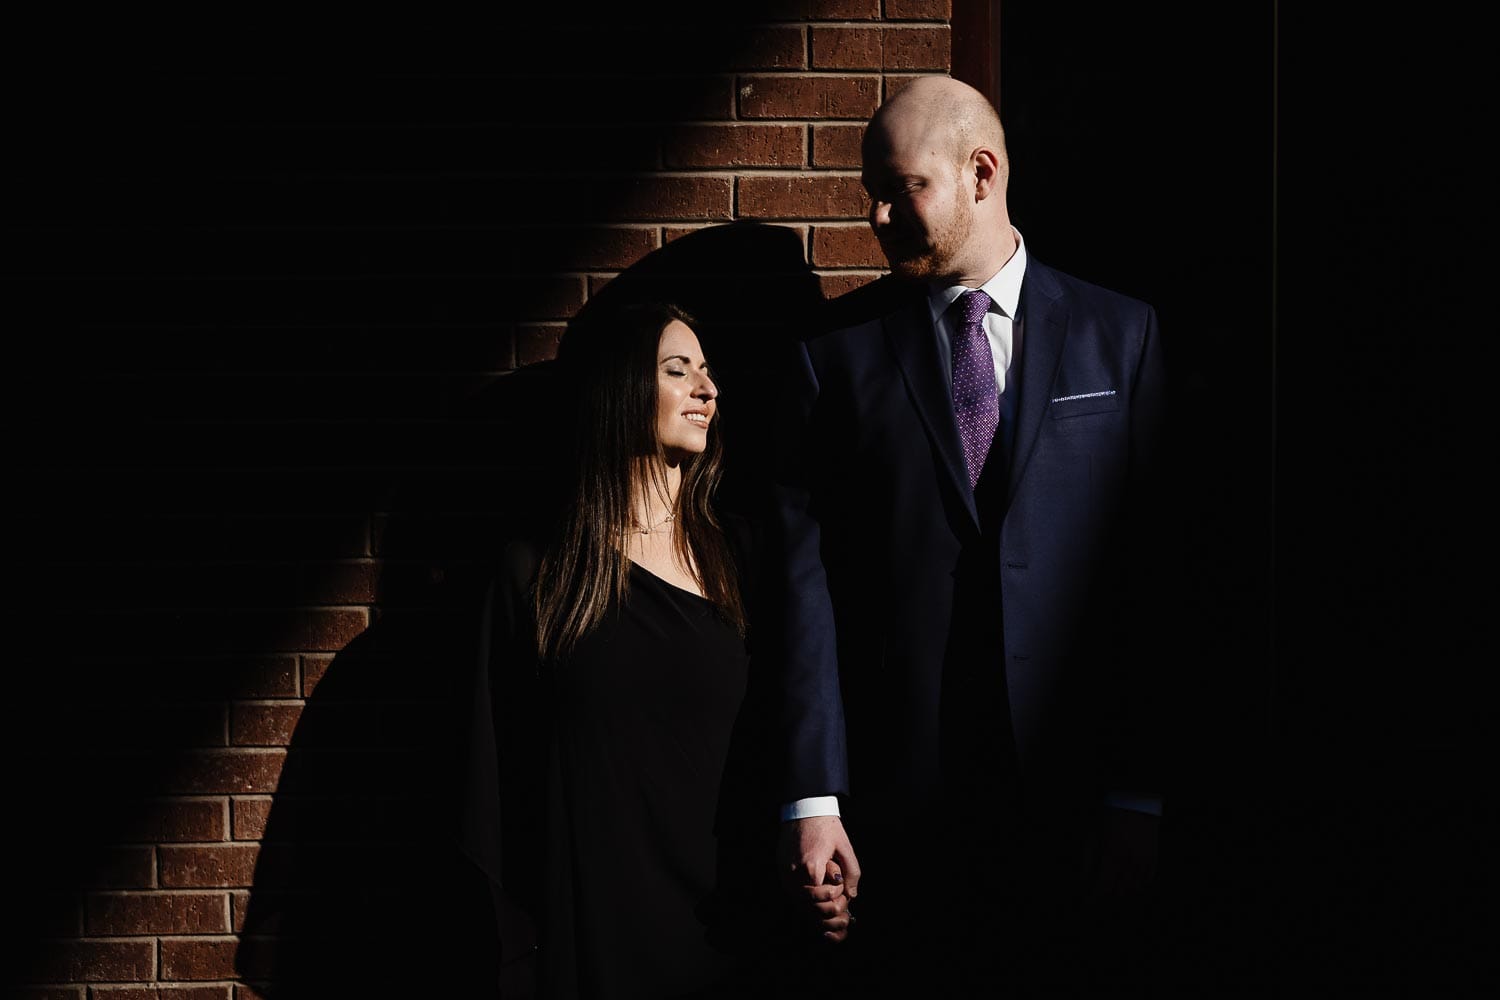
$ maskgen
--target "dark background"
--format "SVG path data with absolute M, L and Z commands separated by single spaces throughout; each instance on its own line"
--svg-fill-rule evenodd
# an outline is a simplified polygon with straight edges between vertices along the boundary
M 1003 7 L 1001 110 L 1011 135 L 1013 218 L 1039 259 L 1158 306 L 1191 461 L 1192 613 L 1205 639 L 1172 705 L 1185 721 L 1169 883 L 1175 908 L 1164 969 L 1188 983 L 1274 987 L 1286 982 L 1472 984 L 1481 976 L 1480 928 L 1494 884 L 1479 848 L 1494 805 L 1479 776 L 1481 595 L 1489 535 L 1477 515 L 1493 453 L 1473 412 L 1488 391 L 1487 236 L 1493 202 L 1476 142 L 1485 130 L 1476 27 L 1429 7 L 1401 22 L 1299 15 L 1267 5 L 1190 13 L 1013 3 Z M 522 291 L 491 279 L 532 248 L 447 240 L 298 237 L 299 219 L 439 217 L 465 162 L 512 162 L 520 175 L 575 163 L 576 138 L 545 134 L 546 105 L 514 101 L 517 125 L 484 149 L 425 142 L 374 146 L 354 127 L 341 140 L 246 117 L 257 106 L 389 120 L 394 105 L 417 131 L 484 111 L 485 88 L 563 66 L 634 65 L 643 59 L 707 67 L 724 53 L 700 32 L 655 35 L 647 50 L 596 43 L 581 56 L 560 37 L 504 49 L 407 26 L 188 24 L 185 46 L 153 24 L 18 24 L 7 81 L 14 142 L 6 170 L 7 421 L 13 597 L 8 858 L 25 872 L 6 906 L 16 927 L 48 934 L 31 916 L 111 833 L 98 803 L 153 790 L 135 765 L 170 724 L 157 697 L 215 685 L 214 658 L 178 659 L 178 646 L 233 656 L 218 606 L 281 608 L 306 597 L 300 579 L 243 577 L 224 567 L 284 551 L 288 561 L 340 557 L 359 516 L 432 483 L 421 470 L 444 468 L 444 495 L 483 496 L 491 473 L 472 457 L 524 433 L 524 418 L 472 421 L 450 407 L 512 361 L 492 304 Z M 601 208 L 597 186 L 519 182 L 494 211 L 551 212 L 561 199 Z M 366 180 L 352 202 L 296 179 L 343 164 Z M 585 148 L 614 165 L 630 162 L 633 139 L 599 122 Z M 436 550 L 413 542 L 413 567 Z
M 1493 976 L 1481 943 L 1494 876 L 1483 842 L 1495 809 L 1480 767 L 1483 561 L 1490 545 L 1480 468 L 1494 462 L 1477 420 L 1491 329 L 1489 232 L 1494 200 L 1475 136 L 1486 129 L 1475 27 L 1434 7 L 1393 19 L 1303 11 L 1304 5 L 1242 5 L 1170 10 L 1146 4 L 1083 12 L 1071 5 L 1002 3 L 1001 108 L 1013 147 L 1012 216 L 1034 252 L 1051 264 L 1154 302 L 1161 319 L 1186 454 L 1193 560 L 1191 613 L 1204 625 L 1200 657 L 1181 674 L 1174 706 L 1186 722 L 1169 825 L 1176 929 L 1169 938 L 1170 968 L 1186 985 L 1467 986 Z

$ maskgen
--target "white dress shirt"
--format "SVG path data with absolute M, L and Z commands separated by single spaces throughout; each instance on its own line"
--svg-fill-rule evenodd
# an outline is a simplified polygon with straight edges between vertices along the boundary
M 983 321 L 992 356 L 1001 410 L 1002 426 L 1013 427 L 1015 392 L 1007 392 L 1009 372 L 1019 358 L 1021 331 L 1016 322 L 1021 288 L 1027 261 L 1027 255 L 1021 233 L 1012 227 L 1017 249 L 999 270 L 978 287 L 988 295 L 992 303 Z M 949 310 L 958 297 L 972 288 L 961 284 L 934 288 L 929 292 L 928 305 L 937 339 L 937 352 L 951 399 L 952 366 L 951 351 L 953 328 Z M 840 815 L 837 796 L 807 797 L 782 806 L 781 815 L 783 821 L 823 815 Z M 1160 815 L 1160 800 L 1153 797 L 1113 793 L 1108 800 L 1113 806 Z

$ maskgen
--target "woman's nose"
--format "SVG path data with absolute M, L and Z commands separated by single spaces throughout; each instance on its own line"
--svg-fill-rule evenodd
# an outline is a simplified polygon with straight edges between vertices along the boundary
M 719 392 L 715 383 L 710 377 L 704 375 L 695 389 L 694 394 L 696 397 L 708 400 L 716 398 Z

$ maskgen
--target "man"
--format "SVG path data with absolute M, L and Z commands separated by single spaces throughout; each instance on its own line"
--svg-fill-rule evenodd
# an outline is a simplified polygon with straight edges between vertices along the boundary
M 1153 870 L 1160 790 L 1152 712 L 1161 702 L 1155 626 L 1165 602 L 1147 573 L 1170 566 L 1159 546 L 1156 454 L 1163 409 L 1161 349 L 1151 307 L 1049 269 L 1028 254 L 1006 206 L 1007 162 L 1001 121 L 982 94 L 950 78 L 920 78 L 879 108 L 863 141 L 863 180 L 871 198 L 870 223 L 892 269 L 893 305 L 879 319 L 812 335 L 796 347 L 787 402 L 786 457 L 774 490 L 773 557 L 779 585 L 771 647 L 784 672 L 783 871 L 797 894 L 817 910 L 827 937 L 848 942 L 833 958 L 871 983 L 954 986 L 1062 976 L 1093 949 L 1069 950 L 1066 940 L 1087 941 L 1099 908 L 1082 902 L 1138 890 Z

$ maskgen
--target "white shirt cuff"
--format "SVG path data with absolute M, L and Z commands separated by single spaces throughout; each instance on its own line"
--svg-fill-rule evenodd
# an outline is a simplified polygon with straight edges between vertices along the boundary
M 800 799 L 781 807 L 781 818 L 782 822 L 817 816 L 841 816 L 836 796 L 821 796 Z

